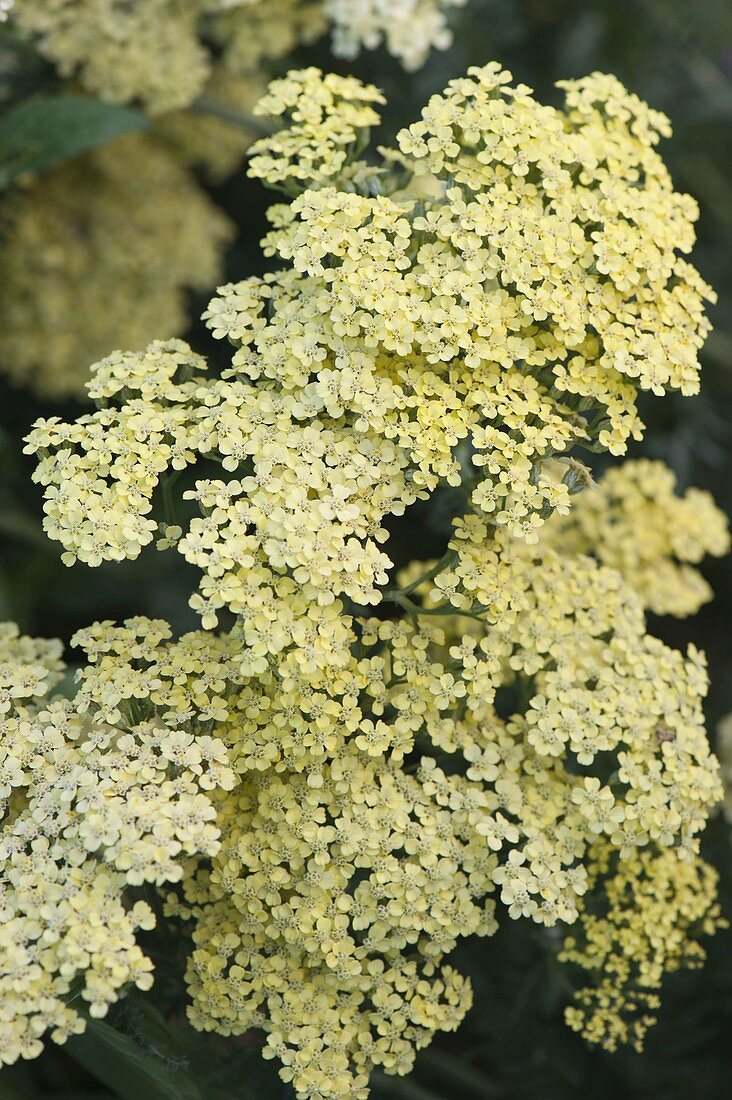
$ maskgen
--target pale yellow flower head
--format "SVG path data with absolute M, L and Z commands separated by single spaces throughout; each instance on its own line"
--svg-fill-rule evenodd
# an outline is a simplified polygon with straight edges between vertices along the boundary
M 91 1017 L 103 1017 L 128 985 L 150 989 L 153 965 L 136 942 L 136 932 L 155 926 L 154 914 L 135 887 L 180 881 L 185 861 L 198 853 L 213 856 L 221 843 L 211 792 L 234 786 L 224 742 L 203 734 L 206 721 L 195 708 L 183 715 L 169 707 L 164 717 L 147 698 L 165 694 L 166 670 L 134 672 L 130 665 L 110 676 L 101 654 L 123 644 L 127 661 L 143 661 L 170 632 L 163 624 L 134 619 L 116 633 L 105 623 L 75 640 L 89 651 L 91 666 L 80 673 L 81 688 L 73 701 L 52 691 L 63 671 L 59 643 L 24 638 L 10 623 L 0 627 L 0 917 L 1 975 L 0 1064 L 39 1055 L 45 1033 L 58 1043 L 84 1030 L 85 1021 L 74 1002 L 80 996 Z M 184 682 L 172 646 L 165 662 L 168 676 L 175 676 L 179 696 Z
M 283 58 L 300 45 L 313 43 L 331 27 L 334 54 L 352 58 L 362 47 L 373 48 L 383 41 L 388 51 L 409 70 L 421 68 L 433 48 L 445 49 L 452 40 L 448 24 L 449 10 L 462 6 L 467 0 L 134 0 L 16 0 L 12 7 L 0 4 L 0 20 L 10 14 L 18 30 L 30 37 L 64 77 L 78 80 L 85 89 L 107 101 L 140 104 L 151 116 L 186 108 L 208 92 L 206 87 L 218 56 L 233 76 L 260 74 L 272 60 Z
M 563 553 L 592 553 L 604 564 L 618 570 L 639 595 L 645 607 L 656 614 L 691 615 L 712 598 L 711 588 L 696 567 L 706 555 L 722 556 L 729 552 L 730 542 L 727 518 L 716 506 L 709 493 L 691 488 L 682 495 L 677 494 L 674 473 L 658 461 L 629 460 L 605 474 L 599 486 L 581 494 L 566 517 L 552 521 L 546 534 Z
M 83 396 L 90 362 L 117 346 L 143 346 L 156 335 L 174 335 L 186 327 L 190 289 L 205 290 L 220 276 L 224 245 L 231 239 L 232 226 L 175 156 L 153 136 L 133 133 L 16 186 L 5 198 L 1 214 L 4 230 L 0 239 L 0 323 L 3 333 L 0 368 L 16 384 L 29 385 L 45 397 Z
M 217 374 L 182 340 L 156 341 L 143 350 L 111 353 L 94 365 L 88 391 L 98 408 L 73 422 L 39 421 L 28 440 L 45 493 L 46 531 L 63 544 L 66 563 L 132 559 L 153 541 L 199 567 L 202 580 L 191 601 L 204 628 L 172 642 L 163 623 L 98 624 L 76 637 L 88 656 L 72 706 L 78 718 L 123 730 L 121 751 L 138 751 L 134 724 L 171 765 L 188 769 L 213 808 L 211 847 L 191 838 L 178 874 L 163 855 L 167 916 L 187 921 L 193 944 L 186 971 L 192 1025 L 225 1037 L 260 1028 L 299 1100 L 364 1100 L 372 1069 L 403 1075 L 436 1031 L 456 1028 L 471 1003 L 470 985 L 446 960 L 462 937 L 493 934 L 500 919 L 527 919 L 546 927 L 577 926 L 564 952 L 591 975 L 568 1020 L 594 1042 L 641 1041 L 663 972 L 701 958 L 696 936 L 719 926 L 713 875 L 698 859 L 699 836 L 723 789 L 704 729 L 705 659 L 693 646 L 681 654 L 646 633 L 645 606 L 687 611 L 698 597 L 682 568 L 724 548 L 725 526 L 706 497 L 702 527 L 661 466 L 641 463 L 609 478 L 594 497 L 579 448 L 620 452 L 639 431 L 637 390 L 695 389 L 706 288 L 678 253 L 692 246 L 693 202 L 675 194 L 654 144 L 667 123 L 608 76 L 568 85 L 565 111 L 544 107 L 493 64 L 449 85 L 381 161 L 362 155 L 380 93 L 353 80 L 301 69 L 272 84 L 262 107 L 281 127 L 254 149 L 253 173 L 296 196 L 272 208 L 264 253 L 283 262 L 277 271 L 220 288 L 204 315 L 214 336 L 231 342 L 230 365 Z M 457 507 L 445 555 L 394 576 L 386 524 L 440 491 Z M 185 470 L 193 519 L 160 519 L 159 495 Z M 663 523 L 659 544 L 636 543 L 633 511 L 639 501 Z M 653 588 L 646 568 L 668 562 L 664 585 Z

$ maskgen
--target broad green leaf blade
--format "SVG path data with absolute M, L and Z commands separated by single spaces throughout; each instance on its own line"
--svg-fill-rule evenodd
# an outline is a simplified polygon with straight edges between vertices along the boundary
M 22 103 L 10 110 L 0 121 L 0 188 L 6 187 L 21 174 L 45 170 L 82 152 L 112 140 L 122 134 L 147 128 L 150 124 L 144 115 L 131 108 L 107 103 L 85 96 L 59 94 L 51 96 L 37 96 Z
M 226 1054 L 225 1058 L 221 1044 L 212 1046 L 211 1037 L 194 1031 L 189 1027 L 180 1028 L 172 1027 L 148 997 L 140 996 L 133 992 L 122 1002 L 117 1019 L 124 1018 L 124 1026 L 149 1054 L 158 1054 L 187 1067 L 185 1071 L 196 1083 L 205 1100 L 261 1100 L 261 1096 L 269 1096 L 272 1065 L 263 1061 L 258 1051 L 241 1046 L 234 1040 L 225 1042 Z
M 93 1076 L 104 1084 L 123 1100 L 205 1100 L 188 1070 L 148 1053 L 132 1039 L 99 1020 L 89 1020 L 85 1033 L 69 1040 L 65 1048 L 70 1056 Z

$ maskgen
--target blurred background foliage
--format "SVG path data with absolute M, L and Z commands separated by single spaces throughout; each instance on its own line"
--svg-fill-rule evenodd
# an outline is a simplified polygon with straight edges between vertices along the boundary
M 455 12 L 453 46 L 410 75 L 381 49 L 347 63 L 331 57 L 326 39 L 277 62 L 273 71 L 312 63 L 378 83 L 390 99 L 378 138 L 387 144 L 398 127 L 414 118 L 429 95 L 471 65 L 497 58 L 548 102 L 558 102 L 554 81 L 598 70 L 613 72 L 634 92 L 671 116 L 675 135 L 662 148 L 678 189 L 690 191 L 702 205 L 694 262 L 720 295 L 712 312 L 715 328 L 703 355 L 702 394 L 693 400 L 673 397 L 645 402 L 646 439 L 631 452 L 662 458 L 676 471 L 681 487 L 695 485 L 711 490 L 719 504 L 732 515 L 732 5 L 729 0 L 585 0 L 474 0 Z M 568 996 L 566 969 L 556 964 L 554 940 L 544 932 L 506 922 L 494 938 L 461 948 L 457 963 L 473 977 L 476 1005 L 457 1035 L 439 1035 L 409 1079 L 376 1078 L 376 1100 L 548 1100 L 637 1098 L 641 1100 L 722 1100 L 732 1077 L 732 941 L 723 933 L 710 944 L 706 967 L 669 979 L 659 1021 L 642 1054 L 594 1052 L 565 1028 L 561 1015 Z M 168 618 L 178 630 L 195 625 L 186 600 L 192 584 L 181 557 L 146 552 L 134 563 L 65 569 L 41 528 L 40 494 L 30 480 L 33 465 L 22 453 L 22 438 L 37 416 L 74 416 L 82 407 L 73 401 L 45 400 L 0 378 L 0 619 L 15 619 L 26 632 L 64 638 L 92 620 L 141 613 Z M 175 977 L 158 970 L 157 1001 L 167 1022 L 137 997 L 122 1004 L 109 1020 L 116 1032 L 95 1023 L 93 1033 L 0 1074 L 0 1100 L 90 1100 L 117 1095 L 130 1100 L 280 1099 L 293 1095 L 259 1055 L 259 1040 L 181 1039 L 174 1025 L 182 1015 Z M 18 141 L 18 112 L 32 96 L 52 97 L 58 89 L 55 72 L 28 47 L 0 29 L 0 187 L 22 168 L 46 172 L 54 162 L 148 122 L 128 108 L 89 109 L 81 122 L 58 121 L 38 99 L 34 115 L 22 117 L 20 132 L 33 137 L 31 152 Z M 707 651 L 712 678 L 709 706 L 710 731 L 732 707 L 732 561 L 713 562 L 705 571 L 717 598 L 691 621 L 655 620 L 652 630 L 677 647 L 692 641 Z M 266 268 L 258 248 L 269 196 L 238 169 L 225 183 L 199 182 L 237 229 L 225 257 L 224 278 L 234 280 Z M 393 531 L 395 557 L 435 554 L 445 536 L 449 515 L 422 511 Z M 732 850 L 728 825 L 718 816 L 707 833 L 705 855 L 720 868 L 725 915 L 732 918 Z M 222 355 L 198 320 L 208 293 L 187 295 L 188 339 L 216 363 Z M 82 299 L 64 320 L 71 335 L 88 321 Z M 7 272 L 0 270 L 0 301 Z

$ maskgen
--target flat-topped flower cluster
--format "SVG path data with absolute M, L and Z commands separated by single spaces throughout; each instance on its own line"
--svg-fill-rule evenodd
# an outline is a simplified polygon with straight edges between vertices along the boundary
M 682 617 L 694 614 L 713 597 L 710 586 L 696 567 L 707 553 L 719 557 L 729 552 L 730 544 L 726 518 L 715 505 L 709 493 L 692 488 L 677 496 L 675 476 L 662 462 L 647 460 L 629 460 L 606 472 L 598 489 L 578 496 L 568 516 L 552 524 L 562 552 L 592 553 L 602 564 L 617 570 L 635 590 L 648 610 L 655 614 Z
M 66 76 L 78 78 L 86 89 L 113 102 L 140 101 L 153 114 L 188 106 L 202 93 L 216 66 L 216 58 L 223 49 L 225 66 L 233 72 L 252 72 L 266 59 L 286 55 L 300 42 L 314 41 L 332 25 L 334 54 L 352 58 L 363 48 L 373 49 L 382 43 L 408 70 L 421 68 L 433 48 L 444 49 L 453 41 L 448 24 L 450 11 L 465 4 L 468 0 L 145 0 L 141 4 L 122 0 L 15 0 L 9 14 L 20 31 L 36 39 L 40 50 Z
M 5 197 L 0 215 L 4 229 L 0 245 L 0 324 L 3 334 L 0 368 L 15 384 L 29 385 L 46 399 L 85 396 L 89 362 L 122 341 L 143 345 L 158 334 L 171 336 L 185 328 L 189 289 L 202 291 L 222 276 L 222 252 L 233 236 L 233 225 L 199 185 L 174 147 L 151 134 L 130 134 L 20 184 Z M 77 316 L 83 303 L 83 321 Z
M 274 83 L 258 109 L 283 116 L 284 128 L 253 147 L 252 173 L 300 195 L 271 209 L 266 250 L 293 263 L 283 271 L 224 287 L 205 315 L 215 336 L 230 338 L 236 350 L 223 379 L 207 376 L 204 362 L 183 345 L 154 345 L 143 353 L 117 353 L 97 366 L 88 392 L 105 407 L 68 426 L 51 420 L 32 432 L 28 448 L 44 453 L 36 477 L 47 486 L 48 532 L 64 544 L 67 560 L 99 561 L 134 556 L 155 537 L 151 498 L 163 472 L 188 466 L 201 454 L 218 459 L 235 478 L 201 482 L 195 492 L 204 513 L 180 542 L 181 553 L 205 571 L 198 603 L 211 627 L 221 606 L 239 613 L 249 606 L 241 586 L 265 588 L 283 572 L 313 587 L 322 602 L 342 593 L 358 603 L 375 602 L 388 571 L 383 521 L 444 484 L 474 483 L 468 505 L 517 536 L 533 539 L 547 515 L 567 510 L 573 471 L 551 459 L 577 444 L 622 453 L 630 436 L 638 436 L 637 389 L 697 391 L 697 351 L 708 329 L 702 303 L 711 293 L 676 250 L 692 247 L 694 202 L 674 192 L 654 145 L 667 122 L 605 76 L 567 85 L 567 112 L 541 106 L 496 66 L 487 66 L 432 98 L 420 122 L 398 135 L 400 151 L 374 167 L 358 157 L 381 98 L 375 89 L 309 68 Z
M 239 167 L 258 130 L 252 107 L 266 91 L 269 67 L 300 45 L 314 42 L 332 23 L 335 51 L 352 57 L 361 45 L 373 48 L 384 38 L 390 51 L 411 69 L 421 66 L 431 48 L 450 44 L 446 13 L 464 0 L 290 0 L 19 0 L 10 6 L 14 30 L 32 41 L 63 77 L 107 101 L 137 103 L 151 116 L 151 133 L 122 139 L 13 188 L 2 204 L 0 320 L 5 336 L 0 354 L 0 370 L 16 384 L 30 387 L 44 398 L 84 397 L 89 365 L 115 347 L 142 347 L 155 337 L 172 337 L 185 330 L 186 291 L 210 288 L 220 280 L 222 251 L 232 228 L 187 168 L 195 167 L 216 183 Z
M 689 613 L 707 593 L 690 566 L 728 546 L 723 521 L 707 498 L 675 497 L 672 478 L 655 464 L 633 463 L 594 490 L 576 448 L 621 452 L 639 431 L 638 389 L 695 391 L 707 288 L 678 252 L 692 247 L 694 203 L 675 193 L 654 147 L 667 122 L 606 76 L 566 84 L 566 110 L 543 107 L 494 64 L 450 85 L 378 160 L 362 158 L 381 98 L 375 88 L 308 68 L 273 83 L 259 110 L 280 118 L 280 130 L 256 144 L 250 170 L 294 198 L 272 208 L 265 250 L 291 263 L 281 271 L 222 288 L 205 313 L 214 334 L 232 341 L 232 364 L 219 377 L 182 341 L 156 342 L 140 353 L 116 352 L 95 366 L 88 389 L 99 408 L 71 423 L 39 422 L 28 439 L 46 495 L 46 528 L 70 563 L 134 558 L 150 543 L 177 550 L 203 573 L 193 601 L 204 628 L 175 641 L 159 622 L 101 623 L 77 636 L 88 657 L 71 707 L 96 748 L 143 757 L 151 807 L 186 775 L 212 816 L 177 815 L 151 875 L 145 860 L 125 893 L 146 875 L 162 883 L 167 918 L 185 921 L 193 940 L 186 978 L 193 1026 L 230 1036 L 258 1026 L 300 1098 L 366 1098 L 372 1068 L 403 1074 L 435 1031 L 456 1028 L 470 1004 L 470 985 L 445 959 L 460 937 L 491 934 L 505 914 L 547 926 L 574 925 L 564 955 L 590 976 L 567 1020 L 595 1042 L 642 1041 L 664 971 L 700 958 L 695 936 L 718 926 L 713 873 L 698 857 L 698 837 L 722 790 L 703 724 L 705 660 L 692 646 L 685 656 L 645 633 L 644 608 Z M 385 522 L 439 491 L 451 494 L 458 513 L 443 558 L 393 573 Z M 202 459 L 210 465 L 185 493 L 201 514 L 184 525 L 158 519 L 158 493 Z M 92 851 L 124 861 L 114 824 L 97 827 L 91 814 Z M 638 500 L 660 521 L 656 540 L 639 538 Z M 652 934 L 665 896 L 664 945 Z M 8 691 L 23 673 L 9 660 Z M 25 947 L 44 932 L 21 928 Z
M 93 668 L 95 660 L 104 648 L 104 623 L 76 639 L 88 652 L 92 665 L 80 675 L 80 689 L 72 701 L 53 691 L 63 673 L 59 644 L 22 637 L 13 625 L 0 627 L 0 858 L 3 868 L 0 883 L 0 988 L 3 1010 L 0 1020 L 0 1063 L 39 1055 L 46 1031 L 59 1043 L 85 1027 L 77 1005 L 79 994 L 91 1016 L 102 1016 L 130 983 L 147 990 L 152 984 L 152 965 L 136 942 L 136 931 L 154 926 L 154 913 L 146 901 L 126 898 L 127 887 L 178 881 L 183 875 L 182 857 L 203 854 L 213 856 L 221 843 L 211 791 L 235 785 L 222 740 L 201 733 L 206 721 L 190 712 L 186 726 L 173 726 L 153 714 L 123 714 L 113 700 L 128 699 Z M 127 653 L 128 675 L 170 633 L 155 623 L 134 621 L 115 633 Z M 195 656 L 178 662 L 172 653 L 166 667 L 145 683 L 155 700 L 164 700 L 167 688 L 182 692 L 181 675 L 196 671 Z M 196 699 L 203 709 L 205 690 L 201 684 Z

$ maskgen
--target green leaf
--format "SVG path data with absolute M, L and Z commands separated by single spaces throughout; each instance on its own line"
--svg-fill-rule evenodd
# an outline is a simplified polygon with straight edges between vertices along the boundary
M 0 188 L 6 187 L 21 174 L 31 171 L 38 172 L 71 158 L 82 152 L 112 140 L 122 134 L 147 128 L 150 124 L 144 115 L 131 108 L 107 103 L 85 96 L 59 94 L 33 97 L 10 110 L 0 121 Z
M 65 1048 L 69 1055 L 89 1073 L 108 1087 L 122 1100 L 203 1100 L 200 1090 L 187 1069 L 177 1065 L 172 1061 L 148 1052 L 134 1040 L 99 1020 L 89 1020 L 85 1033 L 69 1040 Z

